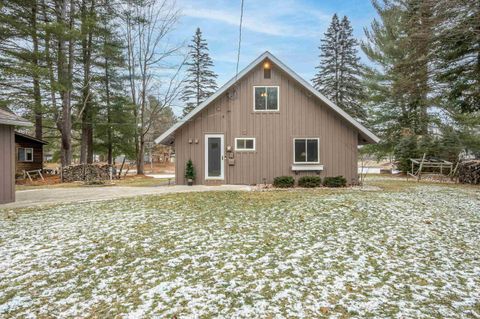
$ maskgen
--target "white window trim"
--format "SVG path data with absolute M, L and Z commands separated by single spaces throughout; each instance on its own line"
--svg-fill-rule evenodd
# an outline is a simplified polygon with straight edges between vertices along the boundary
M 224 134 L 205 134 L 205 143 L 204 147 L 205 159 L 204 165 L 205 175 L 205 180 L 224 180 L 225 163 L 224 162 L 225 155 L 224 144 Z M 208 173 L 208 139 L 209 137 L 216 138 L 220 138 L 221 142 L 221 175 L 219 176 L 209 176 Z
M 33 148 L 29 148 L 19 147 L 17 151 L 17 160 L 20 162 L 33 162 L 33 158 L 34 156 L 33 152 Z M 18 153 L 20 149 L 23 149 L 24 153 L 24 156 L 25 160 L 20 161 Z M 32 155 L 32 159 L 30 160 L 27 159 L 26 152 L 28 150 L 30 150 Z
M 253 111 L 256 112 L 279 112 L 280 108 L 280 87 L 278 86 L 272 86 L 260 85 L 256 85 L 258 86 L 253 86 Z M 255 107 L 255 92 L 256 88 L 277 88 L 277 109 L 273 110 L 266 109 L 264 110 L 257 110 Z M 266 99 L 268 98 L 266 97 L 265 97 Z M 267 103 L 266 106 L 267 108 Z
M 320 164 L 320 139 L 315 137 L 299 137 L 293 139 L 293 163 L 296 164 L 301 165 Z M 298 140 L 317 140 L 317 154 L 318 160 L 315 162 L 296 162 L 295 159 L 295 141 Z M 306 147 L 306 154 L 307 152 L 307 145 Z
M 246 138 L 240 137 L 242 138 L 235 138 L 235 151 L 238 152 L 251 152 L 256 151 L 256 138 L 248 137 L 244 137 Z M 253 147 L 252 149 L 246 148 L 237 148 L 237 141 L 239 140 L 252 140 L 253 142 Z

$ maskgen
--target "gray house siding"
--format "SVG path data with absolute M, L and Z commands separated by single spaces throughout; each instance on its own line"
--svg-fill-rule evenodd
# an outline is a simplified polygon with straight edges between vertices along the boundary
M 15 175 L 14 177 L 15 164 L 14 149 L 15 151 L 14 132 L 14 127 L 10 125 L 4 125 L 0 124 L 0 204 L 8 203 L 15 201 Z
M 220 183 L 237 184 L 246 184 L 271 183 L 276 176 L 287 175 L 297 177 L 316 172 L 302 172 L 297 175 L 291 169 L 293 162 L 293 139 L 301 137 L 319 138 L 319 159 L 324 168 L 321 177 L 343 175 L 350 184 L 358 182 L 357 169 L 357 150 L 359 135 L 358 130 L 331 109 L 325 103 L 309 92 L 288 74 L 272 64 L 271 79 L 264 79 L 263 64 L 259 64 L 237 83 L 235 95 L 232 88 L 212 102 L 208 106 L 174 132 L 176 155 L 176 183 L 185 185 L 184 171 L 186 161 L 191 158 L 197 171 L 196 184 Z M 226 158 L 224 180 L 220 181 L 205 180 L 205 136 L 209 133 L 221 133 L 225 135 L 225 150 L 229 146 L 233 149 L 234 165 L 230 165 Z M 253 86 L 279 86 L 279 112 L 254 112 L 253 107 Z M 256 151 L 235 152 L 235 138 L 248 137 L 256 139 Z M 225 151 L 227 159 L 229 153 Z

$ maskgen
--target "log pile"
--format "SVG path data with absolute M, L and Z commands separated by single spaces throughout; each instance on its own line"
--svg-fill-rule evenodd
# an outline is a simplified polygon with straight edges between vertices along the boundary
M 110 179 L 110 169 L 111 165 L 105 164 L 80 164 L 78 165 L 72 165 L 64 167 L 62 172 L 63 182 L 85 181 L 89 182 L 94 181 L 101 181 Z
M 471 160 L 469 161 L 465 161 L 459 164 L 458 173 L 459 182 L 461 183 L 476 184 L 480 184 L 480 160 Z

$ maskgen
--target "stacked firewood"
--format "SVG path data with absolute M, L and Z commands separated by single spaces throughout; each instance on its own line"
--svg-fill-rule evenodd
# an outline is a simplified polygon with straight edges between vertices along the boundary
M 465 161 L 459 164 L 458 176 L 459 180 L 460 183 L 479 184 L 480 184 L 480 160 L 471 160 L 469 161 Z
M 84 181 L 93 181 L 110 180 L 110 169 L 111 165 L 105 164 L 80 164 L 78 165 L 72 165 L 64 167 L 62 172 L 63 182 Z

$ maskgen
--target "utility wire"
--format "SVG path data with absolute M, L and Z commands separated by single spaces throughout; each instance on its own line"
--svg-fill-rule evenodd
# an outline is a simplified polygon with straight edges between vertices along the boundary
M 239 63 L 240 57 L 241 46 L 242 34 L 242 26 L 243 18 L 244 4 L 244 0 L 241 0 L 241 11 L 240 15 L 239 32 L 239 37 L 238 46 L 237 59 L 236 70 L 236 74 L 235 78 L 237 78 L 238 74 Z

